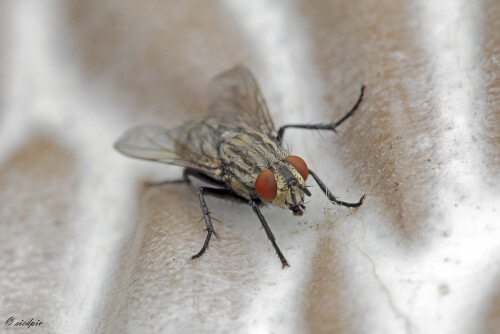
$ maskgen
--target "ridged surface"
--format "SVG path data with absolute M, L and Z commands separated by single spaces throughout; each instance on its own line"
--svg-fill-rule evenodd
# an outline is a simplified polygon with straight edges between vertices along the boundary
M 229 0 L 196 2 L 148 0 L 35 1 L 13 0 L 0 3 L 0 109 L 0 332 L 99 333 L 489 333 L 500 332 L 500 1 L 356 1 L 286 2 Z M 361 85 L 366 84 L 366 94 L 358 112 L 339 129 L 338 135 L 288 129 L 284 139 L 293 154 L 302 157 L 340 199 L 353 202 L 366 192 L 367 200 L 356 212 L 331 205 L 315 186 L 304 216 L 298 218 L 287 211 L 270 207 L 262 210 L 291 268 L 284 270 L 250 206 L 211 198 L 206 199 L 222 241 L 213 240 L 207 252 L 199 260 L 187 260 L 201 248 L 205 233 L 195 189 L 202 183 L 145 187 L 142 182 L 180 178 L 180 168 L 126 158 L 113 150 L 112 144 L 129 127 L 146 123 L 172 127 L 207 114 L 207 86 L 210 78 L 238 64 L 246 64 L 257 78 L 276 125 L 337 121 L 355 103 Z M 9 318 L 42 320 L 44 325 L 21 329 L 4 324 Z

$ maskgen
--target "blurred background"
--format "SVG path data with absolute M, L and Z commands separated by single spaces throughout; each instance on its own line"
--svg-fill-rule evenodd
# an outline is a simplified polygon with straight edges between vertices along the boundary
M 500 333 L 500 34 L 500 2 L 491 0 L 407 1 L 340 0 L 275 2 L 267 0 L 244 1 L 74 0 L 4 0 L 0 4 L 0 332 L 39 333 Z M 359 111 L 334 134 L 296 130 L 288 130 L 284 140 L 294 154 L 302 157 L 340 199 L 352 202 L 367 193 L 366 202 L 357 212 L 330 204 L 316 186 L 304 216 L 295 218 L 291 213 L 271 206 L 262 210 L 292 268 L 284 270 L 250 206 L 210 198 L 206 199 L 222 240 L 212 240 L 209 250 L 198 261 L 187 260 L 200 249 L 206 235 L 196 191 L 200 183 L 144 187 L 144 182 L 180 178 L 181 168 L 126 158 L 113 150 L 113 144 L 126 129 L 138 124 L 157 124 L 169 128 L 207 115 L 207 86 L 212 77 L 238 64 L 245 64 L 255 74 L 276 124 L 335 122 L 355 103 L 362 83 L 368 88 Z M 14 324 L 32 319 L 44 323 L 30 328 Z

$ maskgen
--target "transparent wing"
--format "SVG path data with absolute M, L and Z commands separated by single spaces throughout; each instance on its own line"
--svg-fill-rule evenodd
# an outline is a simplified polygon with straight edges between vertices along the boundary
M 255 79 L 249 70 L 243 66 L 237 66 L 215 77 L 210 84 L 210 97 L 211 101 L 209 109 L 211 113 L 225 122 L 233 122 L 237 124 L 249 126 L 254 129 L 272 136 L 276 137 L 277 133 L 263 97 Z
M 120 139 L 116 142 L 115 147 L 118 151 L 128 156 L 136 158 L 157 161 L 192 168 L 202 171 L 217 179 L 216 174 L 221 165 L 217 152 L 216 145 L 219 134 L 219 127 L 218 122 L 214 119 L 205 119 L 204 121 L 188 123 L 180 127 L 168 130 L 158 126 L 140 126 L 132 128 L 125 132 Z

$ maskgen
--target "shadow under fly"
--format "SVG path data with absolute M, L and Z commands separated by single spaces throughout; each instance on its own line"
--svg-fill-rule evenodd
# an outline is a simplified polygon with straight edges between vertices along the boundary
M 350 111 L 337 122 L 330 124 L 295 124 L 285 125 L 276 130 L 264 100 L 253 76 L 249 70 L 241 65 L 219 75 L 212 80 L 210 86 L 211 102 L 209 107 L 211 116 L 197 121 L 189 122 L 179 127 L 168 130 L 158 126 L 139 126 L 126 131 L 114 146 L 117 150 L 130 157 L 156 161 L 185 167 L 182 182 L 189 182 L 190 177 L 198 178 L 212 186 L 200 186 L 197 193 L 206 227 L 206 239 L 200 251 L 192 256 L 192 260 L 199 257 L 207 250 L 212 235 L 218 236 L 213 227 L 210 213 L 205 200 L 206 195 L 224 198 L 229 197 L 250 205 L 260 221 L 284 268 L 290 266 L 277 244 L 274 236 L 260 209 L 264 205 L 269 204 L 291 210 L 293 214 L 299 216 L 303 214 L 305 209 L 304 198 L 312 195 L 305 184 L 309 174 L 332 203 L 353 208 L 359 207 L 365 199 L 364 194 L 357 203 L 349 203 L 338 200 L 328 189 L 315 172 L 309 169 L 303 159 L 289 154 L 282 146 L 282 139 L 286 129 L 293 128 L 333 131 L 352 115 L 362 101 L 364 90 L 363 86 L 357 101 Z

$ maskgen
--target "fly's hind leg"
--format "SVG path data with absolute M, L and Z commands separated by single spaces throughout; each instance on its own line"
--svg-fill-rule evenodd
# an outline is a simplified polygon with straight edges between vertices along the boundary
M 336 198 L 326 186 L 319 178 L 314 172 L 309 169 L 309 173 L 314 179 L 318 185 L 325 194 L 330 201 L 336 204 L 341 205 L 347 207 L 351 207 L 356 208 L 362 205 L 367 195 L 363 195 L 357 203 L 350 203 L 341 201 Z
M 185 183 L 189 184 L 191 183 L 188 177 L 189 173 L 188 170 L 190 170 L 186 168 L 183 170 L 183 174 L 181 178 L 177 180 L 169 180 L 157 182 L 152 182 L 148 181 L 143 184 L 147 187 L 152 187 L 161 186 L 169 184 L 178 184 Z
M 270 240 L 282 264 L 282 269 L 283 269 L 290 266 L 279 248 L 277 244 L 274 236 L 270 228 L 260 210 L 258 207 L 257 203 L 251 199 L 250 203 L 251 207 L 258 217 L 263 227 L 264 228 L 269 240 Z
M 181 178 L 177 180 L 170 180 L 158 182 L 145 182 L 144 185 L 149 187 L 150 186 L 160 186 L 168 184 L 178 184 L 185 183 L 190 184 L 191 182 L 189 176 L 193 177 L 213 185 L 219 186 L 223 186 L 225 184 L 212 178 L 197 170 L 189 168 L 185 168 L 183 171 L 183 174 Z
M 353 114 L 358 108 L 363 98 L 365 87 L 366 86 L 362 86 L 360 94 L 357 101 L 350 111 L 344 115 L 341 119 L 334 123 L 328 124 L 291 124 L 282 126 L 278 131 L 277 140 L 281 143 L 284 133 L 287 128 L 297 128 L 313 130 L 328 130 L 336 132 L 336 128 L 340 125 L 346 120 L 353 115 Z

